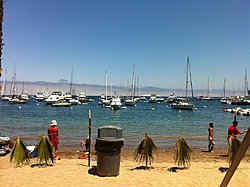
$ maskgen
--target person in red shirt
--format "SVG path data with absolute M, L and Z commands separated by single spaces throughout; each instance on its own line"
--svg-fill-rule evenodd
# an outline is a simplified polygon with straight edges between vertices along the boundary
M 234 134 L 236 138 L 236 135 L 242 134 L 246 132 L 248 132 L 248 130 L 246 130 L 242 132 L 237 128 L 238 124 L 238 122 L 237 121 L 233 121 L 233 125 L 228 128 L 228 135 L 227 140 L 229 140 L 229 139 L 232 135 L 233 134 Z
M 58 133 L 58 129 L 56 120 L 52 120 L 50 126 L 48 128 L 48 133 L 49 139 L 55 150 L 54 149 L 55 159 L 59 159 L 60 157 L 58 155 L 58 148 L 59 142 Z

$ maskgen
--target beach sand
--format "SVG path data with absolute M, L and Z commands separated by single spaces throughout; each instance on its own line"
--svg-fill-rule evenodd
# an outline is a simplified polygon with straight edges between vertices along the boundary
M 144 165 L 133 161 L 133 150 L 121 150 L 121 154 L 119 175 L 115 177 L 101 177 L 95 174 L 95 172 L 97 165 L 95 152 L 92 154 L 90 164 L 92 165 L 88 168 L 88 159 L 77 159 L 84 153 L 76 151 L 77 149 L 65 150 L 60 149 L 59 154 L 62 160 L 57 160 L 53 166 L 48 166 L 44 168 L 35 166 L 36 167 L 31 167 L 31 165 L 36 163 L 36 158 L 31 159 L 31 164 L 20 167 L 16 167 L 14 163 L 10 163 L 10 154 L 0 157 L 0 186 L 23 187 L 39 186 L 40 187 L 56 186 L 61 187 L 95 186 L 110 187 L 134 186 L 141 187 L 150 186 L 159 187 L 163 186 L 184 187 L 216 187 L 220 185 L 226 173 L 219 170 L 220 167 L 229 167 L 226 156 L 227 150 L 215 150 L 214 154 L 200 150 L 193 150 L 191 157 L 191 164 L 188 169 L 178 170 L 175 172 L 168 171 L 168 168 L 177 166 L 174 161 L 174 150 L 160 151 L 151 165 L 153 167 L 149 170 L 137 169 L 135 168 Z M 233 187 L 239 186 L 244 187 L 250 186 L 250 151 L 248 151 L 238 167 L 228 186 Z

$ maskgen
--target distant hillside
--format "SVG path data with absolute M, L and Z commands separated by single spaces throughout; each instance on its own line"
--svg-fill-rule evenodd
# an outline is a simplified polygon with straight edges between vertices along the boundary
M 51 93 L 52 91 L 59 90 L 65 92 L 70 90 L 70 83 L 60 82 L 53 83 L 53 82 L 36 81 L 34 82 L 18 82 L 17 80 L 16 85 L 16 94 L 20 94 L 21 93 L 23 89 L 30 95 L 35 95 L 37 91 L 41 91 Z M 183 89 L 178 89 L 172 90 L 174 89 L 161 88 L 150 86 L 147 86 L 143 87 L 139 88 L 141 89 L 136 89 L 136 95 L 140 93 L 140 95 L 149 95 L 152 93 L 156 94 L 160 96 L 168 96 L 171 92 L 175 92 L 177 96 L 184 96 L 185 94 L 185 90 Z M 72 88 L 75 92 L 75 94 L 79 94 L 80 92 L 84 92 L 88 95 L 94 96 L 98 96 L 103 93 L 105 93 L 105 86 L 103 85 L 87 84 L 74 84 L 73 83 Z M 128 88 L 123 87 L 121 88 L 117 86 L 112 86 L 112 90 L 113 96 L 116 92 L 116 94 L 121 95 L 131 95 Z M 213 97 L 220 97 L 222 93 L 222 90 L 212 90 Z M 6 87 L 6 94 L 10 93 L 11 82 L 7 80 Z M 195 89 L 194 92 L 194 96 L 198 96 L 202 95 L 202 90 L 200 89 Z M 230 96 L 233 92 L 231 90 L 227 90 L 226 92 L 226 96 Z M 109 96 L 111 92 L 111 88 L 109 85 L 108 87 L 108 94 Z

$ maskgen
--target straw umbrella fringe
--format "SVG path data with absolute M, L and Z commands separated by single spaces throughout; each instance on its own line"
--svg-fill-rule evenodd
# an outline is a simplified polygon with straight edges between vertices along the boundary
M 233 134 L 229 139 L 229 143 L 228 158 L 228 162 L 231 164 L 241 144 L 241 141 L 235 137 Z
M 175 145 L 175 163 L 179 164 L 177 165 L 180 166 L 186 167 L 190 166 L 190 158 L 192 150 L 191 149 L 185 140 L 180 136 L 178 140 Z
M 137 162 L 141 163 L 145 162 L 146 163 L 146 167 L 152 163 L 154 159 L 154 154 L 157 154 L 157 148 L 152 139 L 146 134 L 145 135 L 143 139 L 142 139 L 134 153 L 134 160 Z
M 53 145 L 51 143 L 47 138 L 46 135 L 43 135 L 38 141 L 38 143 L 37 143 L 34 151 L 38 153 L 38 157 L 37 159 L 39 163 L 39 165 L 46 164 L 44 165 L 48 165 L 48 162 L 50 159 L 53 164 L 54 162 L 53 149 Z
M 30 163 L 30 155 L 28 150 L 27 150 L 25 142 L 23 141 L 18 137 L 16 137 L 18 138 L 14 140 L 14 145 L 12 149 L 12 151 L 10 155 L 10 162 L 14 161 L 15 165 L 20 167 L 23 166 L 24 162 L 28 164 Z

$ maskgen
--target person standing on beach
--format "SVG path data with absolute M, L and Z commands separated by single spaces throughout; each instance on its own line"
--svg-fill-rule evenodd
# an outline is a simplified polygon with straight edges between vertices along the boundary
M 86 150 L 86 152 L 90 152 L 90 146 L 92 143 L 92 141 L 88 135 L 84 142 Z
M 208 149 L 209 152 L 213 152 L 213 149 L 215 145 L 214 136 L 214 129 L 213 131 L 214 124 L 213 123 L 209 123 L 208 134 L 208 142 L 209 140 Z
M 58 148 L 59 142 L 58 133 L 58 129 L 56 120 L 52 120 L 50 126 L 48 128 L 48 133 L 49 139 L 54 148 L 55 159 L 60 159 L 60 157 L 58 157 Z
M 236 135 L 242 134 L 248 132 L 248 130 L 246 130 L 242 132 L 237 128 L 238 124 L 238 121 L 233 121 L 233 125 L 228 128 L 228 135 L 227 140 L 229 140 L 229 139 L 233 134 L 236 138 Z

